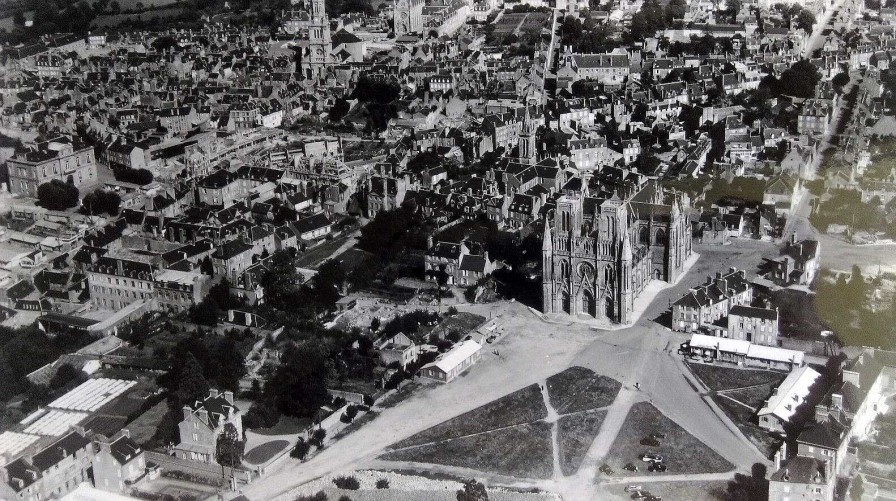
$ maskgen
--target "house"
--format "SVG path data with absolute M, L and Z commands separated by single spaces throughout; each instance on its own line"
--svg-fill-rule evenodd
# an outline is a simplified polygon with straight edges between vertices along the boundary
M 770 346 L 778 346 L 778 327 L 779 317 L 777 309 L 760 308 L 743 305 L 734 305 L 729 311 L 727 326 L 727 337 L 734 339 L 745 340 L 752 343 Z
M 80 483 L 88 481 L 94 451 L 90 440 L 76 431 L 72 431 L 60 439 L 41 449 L 32 456 L 26 455 L 8 463 L 0 469 L 0 499 L 35 501 L 60 498 L 75 489 Z
M 233 392 L 227 391 L 220 393 L 213 388 L 204 400 L 198 400 L 183 407 L 183 420 L 178 424 L 180 443 L 174 448 L 177 458 L 207 463 L 214 463 L 217 439 L 227 424 L 233 424 L 239 436 L 243 433 L 241 412 L 234 404 Z
M 732 306 L 749 304 L 752 300 L 753 290 L 747 281 L 744 270 L 738 270 L 732 267 L 727 274 L 717 273 L 716 277 L 704 284 L 692 289 L 672 305 L 673 330 L 688 332 L 692 332 L 715 322 L 728 315 Z
M 799 406 L 803 405 L 809 395 L 811 387 L 821 377 L 818 372 L 806 366 L 793 370 L 775 390 L 771 397 L 765 401 L 764 405 L 757 413 L 759 427 L 771 432 L 784 433 L 784 426 L 789 423 L 791 419 L 795 414 Z
M 7 170 L 9 178 L 9 186 L 12 193 L 36 198 L 38 186 L 55 179 L 73 184 L 80 188 L 95 183 L 97 179 L 97 169 L 93 147 L 63 137 L 59 137 L 32 145 L 30 148 L 17 151 L 15 155 L 7 160 Z
M 439 242 L 431 247 L 426 253 L 424 267 L 427 281 L 438 282 L 442 270 L 446 273 L 447 285 L 468 286 L 476 284 L 479 280 L 491 274 L 496 268 L 496 262 L 490 259 L 487 251 L 483 251 L 480 245 L 464 241 L 459 243 L 447 242 Z
M 93 483 L 96 488 L 106 491 L 121 493 L 128 493 L 131 486 L 145 475 L 147 467 L 144 450 L 131 439 L 127 430 L 123 430 L 111 440 L 97 439 L 99 449 L 93 460 Z
M 795 456 L 771 476 L 769 480 L 769 501 L 833 501 L 836 477 L 833 473 L 830 462 L 810 457 Z
M 693 333 L 687 345 L 689 353 L 696 356 L 749 367 L 789 371 L 797 367 L 803 367 L 805 354 L 801 351 L 752 344 L 747 341 Z
M 402 369 L 406 369 L 408 365 L 417 361 L 420 353 L 420 347 L 404 333 L 399 333 L 389 338 L 384 339 L 378 347 L 380 359 L 383 364 L 387 366 L 394 364 L 398 364 Z
M 290 225 L 301 239 L 307 241 L 319 239 L 324 237 L 330 234 L 332 230 L 332 223 L 324 213 L 318 213 L 306 218 L 301 219 Z
M 456 345 L 450 350 L 442 355 L 437 360 L 422 367 L 420 371 L 420 376 L 426 378 L 445 383 L 450 382 L 478 361 L 481 357 L 481 345 L 472 340 L 466 340 Z

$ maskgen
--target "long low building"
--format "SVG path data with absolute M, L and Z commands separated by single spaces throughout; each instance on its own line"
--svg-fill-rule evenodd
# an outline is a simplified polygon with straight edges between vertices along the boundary
M 791 370 L 804 365 L 804 353 L 800 351 L 753 344 L 747 341 L 697 334 L 693 334 L 689 343 L 690 353 L 705 357 L 710 357 L 716 360 L 754 368 L 758 368 L 782 370 Z
M 435 361 L 426 365 L 421 368 L 420 375 L 423 377 L 446 383 L 454 379 L 478 361 L 481 357 L 481 345 L 472 340 L 467 340 L 455 346 Z
M 783 433 L 785 424 L 789 423 L 799 406 L 803 405 L 810 393 L 811 388 L 821 375 L 807 365 L 793 370 L 778 387 L 758 412 L 757 416 L 760 428 L 770 431 Z

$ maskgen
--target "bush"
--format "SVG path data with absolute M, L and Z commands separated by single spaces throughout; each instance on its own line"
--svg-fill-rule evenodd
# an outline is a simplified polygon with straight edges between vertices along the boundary
M 348 406 L 345 413 L 350 419 L 354 419 L 357 415 L 358 413 L 358 409 L 356 405 L 351 405 L 349 406 Z
M 342 495 L 341 497 L 340 495 L 339 501 L 352 501 L 350 497 L 346 495 Z
M 146 169 L 138 169 L 127 168 L 123 169 L 120 169 L 115 172 L 115 179 L 122 182 L 126 182 L 141 185 L 145 185 L 151 183 L 153 180 L 153 176 L 152 172 Z
M 388 489 L 390 484 L 388 480 L 383 478 L 384 479 L 378 479 L 376 482 L 376 488 L 379 489 Z
M 64 210 L 78 205 L 79 201 L 79 189 L 72 184 L 66 183 L 60 180 L 54 179 L 38 186 L 37 195 L 39 205 L 50 210 Z
M 447 310 L 447 316 L 453 316 L 457 314 L 458 312 L 457 308 L 453 306 L 450 306 Z
M 269 428 L 276 425 L 280 418 L 280 413 L 275 407 L 264 402 L 258 402 L 253 404 L 243 418 L 244 427 L 250 429 Z
M 328 499 L 327 495 L 322 491 L 321 491 L 316 494 L 312 496 L 300 496 L 295 499 L 295 501 L 327 501 Z
M 333 481 L 337 488 L 347 490 L 357 490 L 360 488 L 360 484 L 358 480 L 353 476 L 339 476 L 341 477 L 334 478 Z

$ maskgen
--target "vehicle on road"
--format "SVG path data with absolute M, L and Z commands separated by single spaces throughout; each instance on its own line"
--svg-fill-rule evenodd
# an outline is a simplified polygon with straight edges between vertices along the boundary
M 632 484 L 625 487 L 624 490 L 626 492 L 630 492 L 639 491 L 643 488 L 641 486 Z
M 640 459 L 645 462 L 660 463 L 664 461 L 663 456 L 656 454 L 649 453 L 641 454 Z
M 650 472 L 665 472 L 667 469 L 667 465 L 661 462 L 653 462 L 648 466 L 647 470 Z
M 642 499 L 646 499 L 652 495 L 648 491 L 637 490 L 631 494 L 631 498 L 637 500 Z

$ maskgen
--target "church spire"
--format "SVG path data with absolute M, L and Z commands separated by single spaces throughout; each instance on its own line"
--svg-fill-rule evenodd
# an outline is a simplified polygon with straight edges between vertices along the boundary
M 544 218 L 544 227 L 543 238 L 542 251 L 552 251 L 552 234 L 550 228 L 550 224 L 547 217 L 546 215 Z

